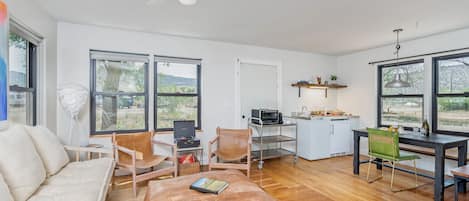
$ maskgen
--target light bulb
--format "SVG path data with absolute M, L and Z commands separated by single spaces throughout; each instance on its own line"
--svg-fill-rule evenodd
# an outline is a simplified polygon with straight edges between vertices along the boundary
M 179 2 L 183 5 L 188 6 L 195 5 L 197 2 L 197 0 L 179 0 Z

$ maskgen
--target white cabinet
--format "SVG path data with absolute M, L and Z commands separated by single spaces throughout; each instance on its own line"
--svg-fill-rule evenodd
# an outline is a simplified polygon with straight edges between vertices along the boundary
M 298 130 L 298 156 L 308 160 L 315 160 L 327 158 L 332 156 L 348 154 L 352 152 L 353 142 L 353 131 L 351 131 L 357 127 L 358 118 L 345 117 L 341 118 L 335 117 L 324 117 L 322 118 L 312 118 L 311 120 L 299 119 L 297 120 Z
M 330 154 L 333 155 L 350 153 L 350 142 L 351 144 L 353 138 L 351 137 L 353 136 L 352 132 L 351 123 L 349 119 L 331 119 L 330 122 Z
M 297 121 L 298 131 L 298 156 L 308 160 L 316 160 L 330 157 L 330 128 L 329 121 L 324 119 L 318 120 L 306 120 L 300 119 Z

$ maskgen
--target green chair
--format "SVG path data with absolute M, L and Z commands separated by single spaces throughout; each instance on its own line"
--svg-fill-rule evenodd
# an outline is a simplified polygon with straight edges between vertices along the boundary
M 414 189 L 418 187 L 418 182 L 416 164 L 416 159 L 420 159 L 420 157 L 416 155 L 412 155 L 401 153 L 399 147 L 399 133 L 382 130 L 378 129 L 374 129 L 368 128 L 368 138 L 369 158 L 370 156 L 367 177 L 367 182 L 371 183 L 383 177 L 383 170 L 381 170 L 381 176 L 374 179 L 370 180 L 369 179 L 370 170 L 372 161 L 376 159 L 380 159 L 384 162 L 389 162 L 392 166 L 391 187 L 391 191 L 396 192 L 406 190 Z M 404 189 L 394 189 L 393 187 L 395 167 L 400 161 L 408 161 L 413 159 L 413 163 L 415 178 L 416 186 Z

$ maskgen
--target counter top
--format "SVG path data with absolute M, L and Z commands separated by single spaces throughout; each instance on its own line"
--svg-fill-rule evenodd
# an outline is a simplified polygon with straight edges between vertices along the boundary
M 317 116 L 313 115 L 311 116 L 286 116 L 289 118 L 295 119 L 312 120 L 320 120 L 327 119 L 325 120 L 338 119 L 351 119 L 358 118 L 360 117 L 356 115 L 348 116 Z

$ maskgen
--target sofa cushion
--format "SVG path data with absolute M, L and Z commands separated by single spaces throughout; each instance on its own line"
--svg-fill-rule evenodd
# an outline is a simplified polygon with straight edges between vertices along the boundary
M 2 175 L 0 173 L 0 200 L 5 201 L 13 201 L 12 195 L 11 194 L 6 183 L 5 182 Z
M 32 126 L 24 126 L 30 135 L 43 162 L 48 176 L 54 175 L 68 163 L 70 162 L 69 157 L 58 137 L 48 129 L 44 127 L 40 126 L 30 127 Z
M 114 168 L 114 162 L 112 158 L 102 158 L 86 161 L 68 163 L 61 171 L 47 179 L 35 194 L 28 201 L 59 201 L 63 200 L 72 201 L 103 201 L 106 196 L 107 190 Z
M 9 187 L 11 193 L 16 201 L 23 201 L 28 199 L 37 189 L 46 178 L 46 172 L 40 157 L 36 150 L 33 142 L 24 127 L 24 126 L 13 124 L 7 130 L 0 132 L 0 171 Z

